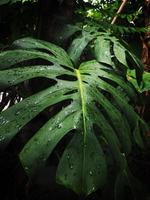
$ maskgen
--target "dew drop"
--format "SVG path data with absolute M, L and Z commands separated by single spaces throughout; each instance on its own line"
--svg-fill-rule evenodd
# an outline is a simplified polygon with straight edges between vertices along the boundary
M 70 169 L 73 169 L 73 165 L 70 165 Z
M 9 121 L 7 119 L 3 118 L 1 118 L 1 120 L 0 124 L 3 125 L 7 124 Z
M 95 189 L 94 185 L 92 188 L 92 191 L 96 190 Z
M 89 175 L 92 176 L 93 174 L 92 170 L 91 172 L 90 170 Z
M 62 124 L 61 122 L 58 126 L 59 129 L 62 128 Z
M 68 153 L 67 155 L 67 159 L 69 160 L 70 159 L 70 155 Z
M 17 117 L 20 113 L 20 111 L 17 111 L 15 114 Z
M 52 129 L 52 127 L 50 127 L 49 130 L 50 132 Z
M 25 167 L 25 171 L 29 171 L 29 169 L 26 165 Z
M 21 129 L 21 126 L 19 124 L 15 127 L 19 130 Z
M 37 112 L 37 108 L 33 108 L 32 111 L 33 112 Z
M 77 128 L 75 124 L 73 127 L 75 130 Z
M 122 156 L 125 157 L 125 153 L 122 153 Z

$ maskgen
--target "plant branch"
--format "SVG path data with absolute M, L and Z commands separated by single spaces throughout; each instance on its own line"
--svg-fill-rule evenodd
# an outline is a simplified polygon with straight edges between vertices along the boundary
M 127 0 L 122 0 L 122 2 L 118 10 L 111 23 L 112 24 L 114 24 L 116 21 L 118 17 L 118 13 L 119 15 L 122 11 L 127 2 Z

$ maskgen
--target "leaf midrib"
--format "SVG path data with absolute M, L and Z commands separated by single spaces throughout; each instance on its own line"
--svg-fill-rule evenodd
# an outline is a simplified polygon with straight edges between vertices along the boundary
M 81 101 L 82 119 L 83 117 L 83 133 L 82 131 L 83 137 L 83 163 L 81 171 L 82 176 L 81 183 L 83 189 L 84 185 L 84 180 L 85 174 L 84 176 L 85 171 L 84 170 L 86 165 L 85 160 L 86 154 L 85 156 L 86 152 L 86 137 L 87 133 L 86 118 L 87 109 L 86 108 L 86 100 L 84 95 L 84 91 L 83 82 L 82 80 L 80 71 L 77 69 L 75 69 L 75 70 L 77 77 L 79 85 L 79 90 Z
M 87 132 L 86 121 L 86 101 L 84 96 L 84 92 L 83 83 L 80 72 L 79 70 L 75 69 L 75 70 L 77 77 L 79 85 L 79 91 L 81 99 L 81 106 L 82 110 L 83 124 L 83 128 L 84 132 L 81 134 L 84 134 L 84 143 L 86 138 L 87 137 L 85 137 Z

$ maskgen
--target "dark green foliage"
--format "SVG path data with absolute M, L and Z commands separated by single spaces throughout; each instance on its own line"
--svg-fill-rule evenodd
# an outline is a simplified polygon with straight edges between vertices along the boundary
M 2 152 L 1 166 L 5 169 L 7 175 L 2 179 L 3 187 L 8 190 L 4 183 L 13 191 L 12 199 L 23 199 L 15 195 L 15 189 L 21 194 L 20 185 L 20 175 L 14 175 L 14 170 L 11 164 L 12 160 L 18 173 L 14 153 L 21 162 L 22 175 L 26 172 L 28 179 L 24 186 L 25 194 L 24 199 L 44 199 L 47 194 L 44 187 L 44 191 L 41 196 L 41 186 L 33 191 L 35 198 L 27 194 L 32 187 L 31 182 L 36 182 L 43 172 L 48 180 L 48 188 L 50 188 L 50 199 L 53 199 L 54 188 L 61 184 L 66 192 L 65 187 L 71 189 L 81 197 L 88 199 L 118 200 L 131 199 L 147 200 L 141 186 L 136 178 L 143 179 L 149 179 L 145 170 L 147 159 L 143 163 L 145 151 L 148 155 L 147 148 L 148 138 L 144 136 L 148 133 L 148 126 L 144 121 L 135 111 L 135 105 L 140 102 L 138 94 L 150 89 L 150 73 L 143 71 L 143 66 L 130 47 L 134 39 L 134 48 L 140 50 L 139 41 L 135 38 L 147 31 L 143 26 L 144 19 L 141 15 L 142 0 L 128 1 L 123 11 L 119 16 L 116 25 L 110 25 L 120 5 L 121 0 L 102 0 L 95 4 L 88 2 L 68 0 L 29 0 L 25 1 L 19 0 L 0 0 L 0 25 L 1 29 L 0 36 L 0 88 L 3 96 L 0 117 L 0 148 Z M 34 39 L 31 36 L 45 39 L 49 41 L 55 41 L 65 49 L 45 41 Z M 17 38 L 30 37 L 16 40 L 8 51 L 9 44 Z M 58 184 L 53 183 L 55 175 Z M 72 21 L 76 25 L 66 25 Z M 139 162 L 138 151 L 142 158 Z M 8 151 L 12 158 L 7 158 Z M 5 164 L 5 157 L 10 161 Z M 14 186 L 9 179 L 14 179 Z M 124 38 L 130 45 L 123 41 Z M 6 194 L 5 199 L 9 199 Z
M 129 69 L 128 74 L 129 78 L 128 76 L 130 82 L 132 82 L 132 83 L 135 87 L 140 93 L 147 91 L 149 91 L 150 89 L 150 73 L 145 71 L 144 71 L 143 75 L 142 82 L 140 85 L 140 86 L 137 84 L 135 72 L 134 70 L 130 71 Z
M 134 67 L 140 80 L 142 73 L 142 65 L 133 53 L 128 51 L 128 47 L 123 45 L 117 38 L 108 33 L 102 32 L 98 32 L 85 28 L 81 36 L 73 41 L 67 53 L 61 48 L 51 43 L 30 38 L 26 38 L 15 41 L 13 45 L 17 49 L 2 52 L 0 55 L 0 78 L 1 88 L 8 88 L 33 78 L 38 77 L 44 77 L 54 81 L 54 84 L 39 92 L 26 98 L 22 101 L 2 112 L 0 116 L 0 138 L 1 148 L 5 148 L 16 134 L 29 122 L 46 108 L 61 103 L 63 107 L 47 121 L 33 136 L 24 146 L 19 155 L 22 165 L 29 176 L 34 176 L 45 163 L 55 147 L 65 135 L 74 134 L 64 151 L 59 163 L 56 176 L 57 182 L 73 190 L 78 194 L 88 195 L 106 184 L 108 178 L 107 157 L 104 152 L 105 146 L 111 151 L 117 173 L 117 177 L 115 185 L 115 193 L 116 199 L 119 199 L 118 192 L 121 183 L 126 182 L 134 193 L 135 190 L 133 178 L 128 167 L 126 158 L 131 152 L 133 147 L 138 146 L 144 148 L 143 134 L 147 129 L 147 125 L 135 112 L 130 103 L 136 96 L 135 89 L 128 81 L 126 77 L 126 72 L 129 67 L 127 56 L 135 63 Z M 86 57 L 86 62 L 82 62 L 82 55 L 85 47 L 89 45 L 94 50 L 93 59 L 89 61 Z M 28 65 L 23 67 L 20 63 L 24 61 L 36 59 L 36 57 L 47 61 L 47 65 L 37 64 L 33 66 Z M 68 102 L 64 105 L 64 100 Z M 124 72 L 121 76 L 122 69 Z

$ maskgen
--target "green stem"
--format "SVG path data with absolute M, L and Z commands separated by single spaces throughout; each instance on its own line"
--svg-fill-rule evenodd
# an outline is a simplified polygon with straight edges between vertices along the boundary
M 79 70 L 75 69 L 77 77 L 79 84 L 79 88 L 81 100 L 82 114 L 83 120 L 83 124 L 84 136 L 84 140 L 85 142 L 85 137 L 87 132 L 86 121 L 86 102 L 84 94 L 83 81 L 82 83 L 81 75 Z

